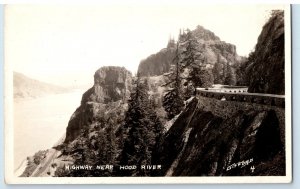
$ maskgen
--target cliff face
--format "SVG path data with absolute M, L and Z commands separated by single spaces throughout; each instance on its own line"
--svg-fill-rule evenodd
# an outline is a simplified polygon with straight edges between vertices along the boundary
M 238 56 L 236 52 L 236 47 L 233 45 L 220 40 L 220 38 L 210 31 L 205 29 L 201 26 L 196 26 L 198 27 L 194 30 L 192 32 L 197 39 L 200 45 L 199 48 L 204 55 L 205 56 L 208 67 L 212 67 L 216 64 L 220 64 L 220 70 L 227 64 L 233 65 L 240 62 L 241 57 Z M 144 60 L 140 62 L 138 70 L 142 76 L 151 76 L 160 75 L 169 71 L 172 61 L 174 57 L 175 49 L 175 45 L 168 44 L 167 48 L 163 49 L 159 52 L 150 56 Z
M 253 175 L 285 175 L 285 162 L 284 143 L 281 142 L 280 135 L 279 121 L 276 113 L 272 110 L 254 110 L 236 111 L 233 116 L 226 118 L 220 117 L 213 114 L 209 111 L 204 111 L 201 105 L 201 100 L 194 98 L 180 115 L 172 126 L 168 131 L 160 148 L 160 159 L 163 169 L 163 175 L 172 176 L 216 176 L 221 175 L 225 176 L 236 175 L 240 176 Z M 254 168 L 252 172 L 251 167 Z
M 275 11 L 269 21 L 265 24 L 259 37 L 258 36 L 258 41 L 254 51 L 251 64 L 247 67 L 249 74 L 248 75 L 250 85 L 248 90 L 249 92 L 258 93 L 283 94 L 285 93 L 285 89 L 284 84 L 285 84 L 284 73 L 284 65 L 285 61 L 284 48 L 284 13 L 281 11 Z
M 114 102 L 119 100 L 123 101 L 129 97 L 131 88 L 131 82 L 132 78 L 131 73 L 124 68 L 125 67 L 119 67 L 109 66 L 107 67 L 103 67 L 96 71 L 94 75 L 94 86 L 86 92 L 83 95 L 81 104 L 83 104 L 89 101 L 106 104 L 109 102 Z
M 118 67 L 111 66 L 107 67 L 103 67 L 96 71 L 94 78 L 94 86 L 85 92 L 82 97 L 81 104 L 73 114 L 70 119 L 67 129 L 65 143 L 68 143 L 72 141 L 80 134 L 81 130 L 86 127 L 90 127 L 93 123 L 97 123 L 101 119 L 111 117 L 114 119 L 121 118 L 126 110 L 126 102 L 130 95 L 131 87 L 132 76 L 130 72 L 123 67 Z M 118 113 L 118 115 L 113 116 L 114 113 Z M 120 119 L 117 123 L 121 123 Z

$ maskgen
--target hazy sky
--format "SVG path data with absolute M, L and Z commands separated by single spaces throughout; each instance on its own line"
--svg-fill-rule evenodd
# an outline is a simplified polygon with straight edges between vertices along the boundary
M 139 63 L 143 59 L 165 47 L 170 35 L 177 38 L 179 28 L 186 28 L 195 29 L 198 24 L 215 33 L 224 41 L 236 45 L 238 54 L 245 56 L 253 49 L 263 26 L 270 14 L 271 9 L 283 8 L 277 5 L 260 6 L 254 5 L 229 6 L 195 5 L 179 5 L 181 4 L 159 6 L 158 4 L 152 5 L 133 4 L 121 5 L 107 4 L 103 5 L 9 5 L 5 7 L 5 64 L 13 65 L 14 70 L 43 81 L 61 85 L 70 85 L 93 84 L 93 73 L 103 65 L 114 65 L 123 66 L 135 73 Z

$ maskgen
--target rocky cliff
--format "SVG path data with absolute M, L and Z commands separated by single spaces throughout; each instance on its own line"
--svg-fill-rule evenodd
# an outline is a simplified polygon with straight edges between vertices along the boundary
M 255 50 L 252 55 L 250 64 L 247 68 L 248 72 L 249 84 L 249 92 L 258 93 L 283 94 L 285 94 L 285 80 L 284 76 L 285 71 L 284 66 L 285 62 L 284 47 L 284 13 L 281 11 L 273 11 L 272 15 L 268 22 L 264 26 L 256 44 Z
M 127 110 L 127 101 L 130 95 L 132 84 L 132 76 L 130 72 L 123 67 L 108 66 L 106 67 L 102 67 L 95 72 L 94 77 L 94 85 L 82 95 L 81 104 L 72 115 L 67 126 L 65 137 L 56 143 L 53 148 L 37 152 L 32 156 L 27 158 L 27 166 L 21 175 L 22 177 L 51 176 L 71 176 L 66 173 L 65 165 L 66 166 L 75 164 L 78 156 L 82 155 L 82 146 L 89 148 L 91 154 L 99 152 L 99 147 L 103 153 L 105 150 L 112 150 L 105 148 L 105 143 L 98 144 L 99 141 L 106 142 L 108 145 L 112 142 L 108 140 L 108 135 L 110 134 L 114 136 L 118 129 L 124 122 L 125 114 Z M 115 138 L 113 142 L 117 142 Z M 63 174 L 59 172 L 63 170 Z
M 130 94 L 132 77 L 131 73 L 123 67 L 107 66 L 109 67 L 103 67 L 96 71 L 94 77 L 94 86 L 85 92 L 82 97 L 81 104 L 73 114 L 68 124 L 66 135 L 65 143 L 68 143 L 74 140 L 80 133 L 82 128 L 88 127 L 102 119 L 110 117 L 117 119 L 117 117 L 122 117 L 126 109 L 126 103 L 128 98 Z M 114 113 L 120 113 L 116 116 L 111 115 Z M 121 119 L 117 122 L 120 123 Z
M 268 176 L 285 176 L 285 113 L 284 106 L 274 106 L 272 102 L 258 105 L 255 100 L 234 102 L 221 98 L 209 98 L 209 96 L 195 96 L 185 102 L 185 108 L 171 120 L 165 122 L 165 112 L 161 104 L 161 100 L 166 89 L 162 86 L 164 82 L 161 74 L 169 69 L 174 48 L 174 44 L 169 43 L 167 48 L 141 62 L 139 69 L 141 76 L 153 76 L 146 79 L 148 84 L 149 103 L 165 127 L 165 132 L 161 133 L 159 140 L 155 141 L 154 153 L 145 157 L 153 164 L 161 165 L 161 170 L 148 175 L 161 176 L 249 176 L 253 175 Z M 131 109 L 131 114 L 127 114 L 128 99 L 132 86 L 132 74 L 123 67 L 101 67 L 94 75 L 94 86 L 85 92 L 82 97 L 81 104 L 74 113 L 69 121 L 64 142 L 56 146 L 53 150 L 37 154 L 28 168 L 29 173 L 24 176 L 39 174 L 33 174 L 31 169 L 36 169 L 48 170 L 42 167 L 59 166 L 54 172 L 56 176 L 121 176 L 114 170 L 106 172 L 99 170 L 92 171 L 80 170 L 69 173 L 65 170 L 65 165 L 79 165 L 83 162 L 98 165 L 110 164 L 117 165 L 124 159 L 134 157 L 128 155 L 126 149 L 136 152 L 133 148 L 139 150 L 147 149 L 146 142 L 140 147 L 138 141 L 142 140 L 140 133 L 148 133 L 140 127 L 147 128 L 148 125 L 139 125 L 149 119 L 151 114 L 144 114 L 140 116 L 142 111 Z M 207 64 L 212 66 L 216 64 L 225 65 L 231 65 L 239 62 L 239 57 L 236 53 L 235 46 L 221 41 L 217 36 L 199 25 L 193 32 L 199 42 L 202 50 L 205 54 Z M 268 53 L 273 53 L 276 58 L 280 57 L 282 35 L 279 29 L 281 25 L 276 22 L 282 18 L 278 11 L 265 26 L 256 48 L 258 53 L 256 60 L 264 60 L 268 57 L 273 60 Z M 279 64 L 268 66 L 262 63 L 260 68 L 258 62 L 248 65 L 253 76 L 258 78 L 264 73 L 259 70 L 264 70 L 267 79 Z M 133 143 L 125 143 L 129 132 L 124 124 L 125 115 L 138 115 L 126 118 L 131 121 L 135 121 L 130 137 L 135 139 Z M 256 86 L 260 86 L 253 77 L 251 91 L 258 92 Z M 263 90 L 272 89 L 274 80 L 270 79 L 272 83 L 264 85 Z M 279 31 L 268 35 L 267 29 L 271 32 L 275 31 L 274 26 Z M 138 116 L 146 118 L 142 121 L 136 120 Z M 40 160 L 42 155 L 44 160 Z M 40 165 L 43 161 L 47 162 Z M 267 48 L 263 48 L 264 44 Z
M 274 105 L 259 105 L 254 102 L 250 104 L 243 102 L 236 103 L 231 101 L 214 100 L 204 97 L 198 97 L 193 99 L 181 113 L 165 135 L 159 149 L 160 159 L 162 166 L 162 175 L 171 176 L 250 176 L 254 175 L 259 176 L 284 176 L 286 166 L 285 155 L 285 111 L 284 107 L 274 107 Z M 264 27 L 260 35 L 254 52 L 250 58 L 251 62 L 246 66 L 249 82 L 249 92 L 279 94 L 284 94 L 284 14 L 280 11 L 274 11 L 271 17 Z M 234 48 L 230 48 L 230 46 L 225 47 L 228 52 L 234 52 Z
M 166 134 L 164 140 L 160 146 L 160 162 L 163 166 L 162 174 L 169 176 L 224 176 L 269 175 L 285 175 L 285 147 L 280 138 L 280 131 L 278 118 L 276 114 L 273 110 L 258 111 L 254 110 L 236 111 L 233 116 L 227 118 L 219 117 L 209 111 L 205 111 L 201 105 L 201 100 L 194 98 L 180 115 Z
M 227 63 L 231 65 L 236 64 L 240 62 L 241 57 L 237 55 L 235 45 L 230 44 L 220 40 L 220 38 L 210 31 L 201 26 L 196 26 L 198 27 L 194 30 L 192 32 L 197 39 L 200 45 L 199 48 L 203 54 L 209 67 L 213 67 L 216 64 L 220 64 L 220 69 L 222 69 Z M 168 47 L 155 54 L 152 55 L 145 59 L 140 62 L 138 70 L 142 76 L 149 76 L 160 75 L 169 71 L 172 61 L 174 57 L 175 49 L 175 45 L 170 44 L 170 40 L 168 46 Z M 175 43 L 172 40 L 171 43 Z

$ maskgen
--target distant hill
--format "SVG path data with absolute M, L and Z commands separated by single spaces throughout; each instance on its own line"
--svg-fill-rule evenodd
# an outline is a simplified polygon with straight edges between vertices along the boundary
M 65 88 L 51 84 L 39 81 L 28 77 L 20 73 L 16 72 L 13 73 L 14 98 L 18 98 L 35 97 L 43 96 L 49 94 L 53 94 L 67 92 L 68 90 L 69 89 Z

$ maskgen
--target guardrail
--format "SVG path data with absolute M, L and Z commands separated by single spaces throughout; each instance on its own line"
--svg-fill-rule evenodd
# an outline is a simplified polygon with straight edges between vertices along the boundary
M 233 88 L 225 87 L 223 88 L 209 88 L 208 91 L 215 92 L 222 92 L 237 93 L 246 93 L 248 89 L 248 87 L 237 87 Z M 201 87 L 200 90 L 202 89 Z
M 206 90 L 202 88 L 198 88 L 197 91 L 197 95 L 205 97 L 217 99 L 223 101 L 233 101 L 244 102 L 262 104 L 272 106 L 276 106 L 282 108 L 286 107 L 285 106 L 285 97 L 284 95 L 266 94 L 258 93 L 254 93 L 240 92 L 242 88 L 234 88 L 236 89 L 228 88 L 227 88 L 225 93 L 224 88 L 216 89 L 212 89 Z

